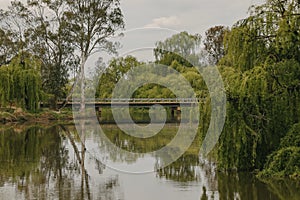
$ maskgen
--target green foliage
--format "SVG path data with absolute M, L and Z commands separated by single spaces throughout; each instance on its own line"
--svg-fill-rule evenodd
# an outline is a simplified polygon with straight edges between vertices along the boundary
M 281 178 L 289 176 L 289 177 L 298 178 L 300 177 L 300 123 L 293 125 L 285 137 L 282 138 L 280 144 L 279 149 L 271 154 L 268 158 L 265 168 L 259 175 L 260 177 L 265 178 L 272 176 L 272 177 L 276 177 Z
M 16 52 L 23 51 L 30 52 L 41 60 L 41 70 L 42 86 L 44 91 L 54 98 L 51 101 L 56 102 L 58 98 L 65 97 L 66 87 L 70 71 L 77 73 L 75 84 L 70 93 L 73 93 L 74 89 L 78 82 L 79 77 L 84 83 L 84 68 L 86 61 L 91 54 L 99 50 L 103 50 L 109 53 L 116 51 L 116 44 L 107 38 L 114 36 L 116 32 L 124 27 L 123 16 L 120 8 L 120 4 L 119 0 L 102 1 L 103 0 L 69 1 L 29 0 L 25 3 L 18 1 L 12 1 L 7 10 L 0 10 L 0 65 L 9 63 L 10 59 L 16 56 Z M 71 95 L 67 95 L 68 100 Z M 84 94 L 84 86 L 82 90 Z
M 278 1 L 270 0 L 260 6 L 255 6 L 251 8 L 249 17 L 236 23 L 231 30 L 226 35 L 224 40 L 225 50 L 225 55 L 219 63 L 224 65 L 219 67 L 223 78 L 228 100 L 228 111 L 225 127 L 220 139 L 218 158 L 220 168 L 227 169 L 247 170 L 262 169 L 267 161 L 267 157 L 270 153 L 279 148 L 281 139 L 286 136 L 288 129 L 294 124 L 299 122 L 300 69 L 299 50 L 299 3 L 293 0 L 283 1 Z M 280 173 L 292 175 L 292 172 L 298 174 L 298 168 L 294 166 L 297 161 L 298 146 L 296 147 L 285 146 L 276 153 L 272 154 L 272 160 L 268 159 L 270 170 L 269 175 Z M 281 160 L 286 156 L 290 156 L 285 164 L 280 164 L 279 168 L 275 170 L 270 165 L 275 166 L 277 162 L 286 162 Z M 293 166 L 288 164 L 293 162 Z
M 275 177 L 282 178 L 284 177 L 299 178 L 300 174 L 300 148 L 298 147 L 287 147 L 281 149 L 270 155 L 269 159 L 265 168 L 260 175 L 260 176 L 265 178 L 270 177 Z
M 135 58 L 131 56 L 128 56 L 124 58 L 116 58 L 110 61 L 107 68 L 99 70 L 94 78 L 97 85 L 98 85 L 97 88 L 95 96 L 98 98 L 110 98 L 112 95 L 113 89 L 115 85 L 131 68 L 139 66 L 144 64 L 140 62 Z
M 227 117 L 224 129 L 219 141 L 218 152 L 218 168 L 228 170 L 245 170 L 250 171 L 263 168 L 267 160 L 268 155 L 279 147 L 280 141 L 286 134 L 286 130 L 295 123 L 299 122 L 299 118 L 300 108 L 299 104 L 300 84 L 300 64 L 295 58 L 289 59 L 283 58 L 279 60 L 274 59 L 261 42 L 261 38 L 247 36 L 249 40 L 245 41 L 244 34 L 249 34 L 248 26 L 243 29 L 236 27 L 228 33 L 226 42 L 232 42 L 226 46 L 232 48 L 232 51 L 227 53 L 221 62 L 227 63 L 228 65 L 222 65 L 218 67 L 223 78 L 227 97 Z M 138 61 L 133 58 L 120 58 L 122 59 L 112 61 L 110 65 L 105 70 L 101 78 L 98 91 L 100 97 L 110 97 L 114 86 L 127 71 L 133 66 L 138 66 Z M 172 56 L 165 64 L 169 64 L 174 69 L 181 73 L 189 82 L 194 89 L 198 97 L 204 98 L 210 95 L 203 79 L 197 70 Z M 132 97 L 141 98 L 172 98 L 176 96 L 168 89 L 156 84 L 147 84 L 135 91 Z M 200 104 L 200 129 L 202 133 L 201 139 L 205 138 L 204 137 L 210 122 L 211 107 L 209 97 L 207 101 Z M 167 80 L 170 85 L 176 84 L 176 78 L 171 75 L 162 77 Z M 159 62 L 165 62 L 164 57 L 169 52 L 156 52 L 161 56 Z M 241 38 L 241 41 L 234 41 L 234 34 Z M 210 70 L 209 66 L 202 70 Z M 229 57 L 233 59 L 229 62 L 227 62 Z M 171 40 L 166 40 L 168 45 Z M 158 43 L 162 45 L 165 43 Z
M 165 65 L 170 66 L 174 60 L 185 66 L 190 67 L 198 63 L 199 57 L 199 53 L 201 41 L 201 36 L 198 34 L 192 35 L 186 32 L 183 32 L 176 34 L 162 42 L 161 41 L 156 43 L 156 47 L 154 50 L 154 54 L 157 62 Z
M 110 98 L 116 83 L 131 69 L 134 67 L 138 67 L 146 64 L 141 62 L 140 62 L 135 58 L 131 56 L 128 56 L 124 58 L 112 59 L 109 64 L 106 68 L 99 69 L 94 78 L 98 85 L 96 92 L 96 98 Z M 190 84 L 193 87 L 197 97 L 206 97 L 208 92 L 206 85 L 202 77 L 196 68 L 188 67 L 181 64 L 176 60 L 173 60 L 170 67 L 181 73 L 181 74 Z M 147 84 L 141 87 L 134 92 L 133 98 L 176 98 L 172 91 L 162 86 L 152 83 L 154 84 Z M 162 75 L 167 83 L 171 85 L 177 85 L 177 76 L 171 73 L 167 76 L 163 74 Z M 160 72 L 163 73 L 168 74 L 167 70 L 166 72 Z M 100 77 L 99 81 L 97 77 Z M 140 74 L 145 73 L 144 71 Z M 152 72 L 155 74 L 157 72 Z
M 299 62 L 300 60 L 299 54 L 300 36 L 299 32 L 300 28 L 299 14 L 300 8 L 298 1 L 294 0 L 280 1 L 270 0 L 260 6 L 253 6 L 250 11 L 250 15 L 248 18 L 241 20 L 236 23 L 228 34 L 226 34 L 224 43 L 226 55 L 222 60 L 221 63 L 228 66 L 233 66 L 242 71 L 248 70 L 256 66 L 261 65 L 267 61 L 277 62 L 288 59 L 293 59 Z
M 266 50 L 263 43 L 259 40 L 255 40 L 256 34 L 255 30 L 251 30 L 246 26 L 241 26 L 239 27 L 235 27 L 229 32 L 225 36 L 224 41 L 225 51 L 225 55 L 223 59 L 221 59 L 220 64 L 228 66 L 232 66 L 236 68 L 241 71 L 249 70 L 254 66 L 259 65 L 263 56 L 265 55 Z
M 242 73 L 231 67 L 221 67 L 219 68 L 223 77 L 227 94 L 228 104 L 227 120 L 220 140 L 219 151 L 219 167 L 226 169 L 239 169 L 237 170 L 261 169 L 266 161 L 267 156 L 279 146 L 280 139 L 285 136 L 287 129 L 293 124 L 299 121 L 299 78 L 299 63 L 293 60 L 287 60 L 272 64 L 265 64 L 265 66 L 257 66 Z
M 16 41 L 15 43 L 14 38 L 11 37 L 12 33 L 10 32 L 8 32 L 0 28 L 0 66 L 7 63 L 13 54 L 14 49 L 15 51 Z
M 283 137 L 280 144 L 280 148 L 283 148 L 291 146 L 298 147 L 300 147 L 300 123 L 293 125 L 292 127 L 284 138 Z
M 216 26 L 212 27 L 205 32 L 205 36 L 206 36 L 203 43 L 204 43 L 205 48 L 204 48 L 209 54 L 211 58 L 210 59 L 210 63 L 213 65 L 217 64 L 222 57 L 223 57 L 225 53 L 224 44 L 224 38 L 225 34 L 229 31 L 228 27 L 220 26 Z
M 12 60 L 12 62 L 8 65 L 0 67 L 0 102 L 3 106 L 15 104 L 31 111 L 35 111 L 38 109 L 41 98 L 41 78 L 39 74 L 40 64 L 38 60 L 33 57 L 29 56 L 23 59 L 22 60 L 21 55 Z
M 1 12 L 1 19 L 2 21 L 0 29 L 1 45 L 0 54 L 0 63 L 7 64 L 21 51 L 23 52 L 27 51 L 39 58 L 41 62 L 41 75 L 43 91 L 53 96 L 54 101 L 64 96 L 65 86 L 68 80 L 68 70 L 76 67 L 77 57 L 73 55 L 74 51 L 74 47 L 70 43 L 70 35 L 67 30 L 66 24 L 62 17 L 64 10 L 60 8 L 65 5 L 63 1 L 30 0 L 25 3 L 18 1 L 12 1 L 10 6 L 6 10 Z M 1 62 L 1 57 L 4 60 Z

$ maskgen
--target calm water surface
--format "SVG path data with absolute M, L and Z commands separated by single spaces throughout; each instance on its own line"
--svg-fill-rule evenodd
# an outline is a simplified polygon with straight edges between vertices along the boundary
M 200 139 L 196 138 L 190 149 L 175 162 L 166 168 L 160 169 L 158 159 L 154 157 L 139 154 L 129 157 L 124 153 L 113 151 L 103 137 L 95 130 L 94 126 L 86 125 L 83 133 L 79 134 L 73 125 L 52 125 L 34 126 L 14 125 L 12 126 L 0 126 L 0 199 L 6 200 L 15 199 L 59 199 L 66 200 L 70 199 L 131 200 L 186 200 L 213 199 L 260 199 L 264 200 L 289 199 L 300 199 L 300 183 L 288 180 L 272 181 L 265 183 L 259 181 L 251 173 L 238 173 L 224 174 L 215 170 L 215 165 L 204 159 L 200 159 L 198 155 Z M 160 148 L 169 142 L 177 131 L 177 124 L 168 124 L 159 134 L 150 139 L 142 140 L 129 136 L 120 131 L 116 125 L 101 125 L 107 140 L 116 146 L 126 151 L 147 153 Z M 111 168 L 116 168 L 125 170 L 133 167 L 142 168 L 146 165 L 153 166 L 153 172 L 138 174 L 126 173 Z

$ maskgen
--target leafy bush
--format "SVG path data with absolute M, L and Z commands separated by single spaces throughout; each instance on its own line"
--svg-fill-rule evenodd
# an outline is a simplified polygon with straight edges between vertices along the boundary
M 259 175 L 259 177 L 265 178 L 273 176 L 274 177 L 279 177 L 279 178 L 283 177 L 300 178 L 300 123 L 298 123 L 293 126 L 288 133 L 281 141 L 280 148 L 269 156 L 265 168 Z

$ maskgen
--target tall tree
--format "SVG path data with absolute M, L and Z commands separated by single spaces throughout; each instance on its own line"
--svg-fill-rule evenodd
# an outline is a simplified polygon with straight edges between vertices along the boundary
M 232 168 L 249 170 L 256 169 L 261 169 L 266 162 L 268 154 L 278 148 L 281 140 L 286 134 L 288 129 L 294 124 L 299 122 L 299 102 L 300 86 L 299 82 L 300 72 L 300 39 L 299 28 L 300 4 L 295 0 L 268 0 L 264 5 L 251 7 L 250 16 L 243 20 L 238 21 L 231 30 L 225 37 L 225 48 L 226 54 L 220 63 L 227 67 L 220 66 L 225 84 L 227 93 L 228 105 L 227 120 L 225 124 L 225 128 L 220 138 L 218 157 L 219 167 L 230 169 Z M 287 160 L 296 160 L 297 150 L 283 149 L 273 155 L 280 156 L 285 155 Z M 276 164 L 278 160 L 270 157 L 272 164 Z
M 0 25 L 1 23 L 0 32 L 0 43 L 1 45 L 0 50 L 1 64 L 10 63 L 11 59 L 17 56 L 21 52 L 28 51 L 28 43 L 26 42 L 27 38 L 25 33 L 28 28 L 28 21 L 30 21 L 28 17 L 29 15 L 29 11 L 21 2 L 17 1 L 12 1 L 10 7 L 9 5 L 8 10 L 4 10 L 0 9 Z
M 15 0 L 7 11 L 1 11 L 3 25 L 1 27 L 0 35 L 2 39 L 2 43 L 12 44 L 16 43 L 18 45 L 11 45 L 9 48 L 17 52 L 20 50 L 29 52 L 39 57 L 43 62 L 42 75 L 43 73 L 43 85 L 48 93 L 50 93 L 57 97 L 61 97 L 63 89 L 66 83 L 68 76 L 68 69 L 75 67 L 80 65 L 74 84 L 69 94 L 66 99 L 67 102 L 80 79 L 81 83 L 82 97 L 82 110 L 84 107 L 84 72 L 85 64 L 90 55 L 99 50 L 110 52 L 115 52 L 116 44 L 107 39 L 114 35 L 120 29 L 124 27 L 123 17 L 120 8 L 119 0 L 87 0 L 83 1 L 79 0 L 74 1 L 52 0 L 29 0 L 25 6 L 19 1 Z M 5 61 L 12 56 L 8 55 L 8 51 L 3 48 L 3 51 L 7 56 L 1 56 Z
M 66 1 L 67 7 L 64 14 L 66 18 L 68 28 L 71 34 L 71 39 L 76 49 L 80 54 L 80 72 L 73 85 L 72 89 L 67 97 L 66 102 L 70 98 L 79 80 L 81 84 L 81 105 L 80 109 L 83 110 L 85 109 L 85 83 L 85 65 L 87 60 L 91 55 L 97 51 L 105 51 L 110 53 L 115 51 L 116 44 L 108 40 L 111 37 L 115 35 L 118 30 L 124 28 L 123 16 L 120 8 L 120 4 L 119 0 L 84 0 L 86 1 L 78 0 L 70 0 Z
M 205 38 L 203 43 L 204 43 L 205 48 L 204 48 L 208 53 L 210 57 L 209 63 L 212 64 L 217 64 L 222 57 L 223 57 L 225 53 L 223 41 L 225 34 L 229 31 L 228 27 L 222 26 L 216 26 L 209 28 L 205 33 Z
M 66 29 L 66 25 L 63 13 L 65 4 L 64 1 L 28 0 L 25 5 L 21 2 L 16 0 L 11 2 L 11 4 L 6 11 L 1 11 L 1 29 L 0 33 L 1 41 L 1 54 L 2 62 L 5 63 L 9 62 L 11 58 L 21 53 L 26 51 L 40 59 L 42 62 L 41 70 L 42 82 L 42 86 L 44 91 L 54 97 L 55 100 L 64 96 L 65 86 L 68 80 L 68 70 L 76 68 L 78 59 L 74 54 L 74 49 L 70 42 L 68 30 Z
M 64 13 L 65 2 L 61 0 L 52 1 L 38 0 L 31 0 L 26 3 L 31 12 L 31 17 L 35 23 L 30 26 L 31 27 L 27 32 L 33 44 L 32 50 L 43 62 L 42 71 L 43 87 L 47 93 L 53 95 L 54 104 L 58 98 L 65 97 L 65 88 L 68 81 L 69 74 L 67 73 L 71 70 L 76 70 L 78 67 L 79 58 L 74 53 L 75 49 L 70 40 L 70 33 L 68 29 Z

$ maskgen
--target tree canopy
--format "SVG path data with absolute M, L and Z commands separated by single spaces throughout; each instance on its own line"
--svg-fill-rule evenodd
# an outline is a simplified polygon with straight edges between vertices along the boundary
M 41 64 L 40 60 L 28 54 L 23 53 L 17 56 L 18 57 L 13 58 L 9 65 L 5 65 L 0 67 L 0 101 L 1 107 L 8 104 L 21 107 L 27 109 L 31 111 L 36 111 L 39 107 L 40 100 L 42 99 L 41 78 L 39 71 Z
M 17 56 L 20 51 L 29 53 L 40 59 L 41 63 L 41 71 L 42 87 L 45 92 L 51 96 L 53 96 L 55 101 L 66 96 L 66 85 L 69 80 L 69 76 L 72 71 L 76 74 L 75 83 L 68 95 L 67 99 L 71 96 L 77 83 L 81 80 L 82 84 L 82 96 L 84 96 L 84 67 L 87 60 L 91 54 L 97 51 L 115 52 L 116 48 L 116 44 L 108 40 L 118 31 L 124 27 L 123 17 L 121 12 L 119 0 L 104 0 L 72 1 L 34 0 L 30 0 L 25 3 L 17 0 L 13 0 L 7 10 L 0 10 L 1 21 L 0 34 L 0 64 L 6 64 L 10 62 L 13 57 Z
M 164 64 L 169 66 L 175 60 L 181 64 L 185 65 L 186 66 L 193 66 L 194 64 L 198 64 L 199 60 L 200 52 L 201 38 L 200 34 L 197 34 L 193 35 L 186 32 L 182 32 L 172 36 L 164 41 L 160 41 L 156 43 L 156 47 L 154 50 L 154 54 L 157 62 L 161 64 Z
M 218 25 L 220 26 L 215 26 L 208 29 L 205 33 L 205 38 L 203 44 L 204 42 L 204 48 L 208 53 L 210 57 L 209 59 L 209 63 L 213 65 L 217 64 L 222 57 L 223 57 L 225 53 L 224 44 L 224 38 L 225 34 L 229 31 L 229 28 L 224 26 Z

